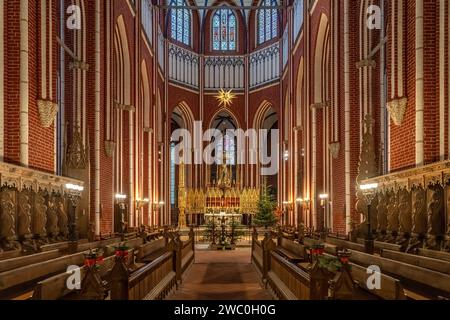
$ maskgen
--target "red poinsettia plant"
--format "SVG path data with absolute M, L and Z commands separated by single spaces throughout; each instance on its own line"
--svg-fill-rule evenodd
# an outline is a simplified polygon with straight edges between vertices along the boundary
M 104 260 L 103 255 L 103 253 L 99 250 L 90 250 L 89 253 L 85 254 L 85 258 L 84 265 L 88 267 L 89 268 L 98 268 L 100 264 L 102 264 Z

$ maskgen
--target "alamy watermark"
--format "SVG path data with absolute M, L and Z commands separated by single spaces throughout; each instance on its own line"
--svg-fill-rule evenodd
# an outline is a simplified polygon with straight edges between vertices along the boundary
M 241 129 L 221 131 L 217 129 L 209 129 L 203 132 L 202 122 L 194 122 L 193 136 L 189 130 L 183 129 L 174 130 L 170 141 L 175 144 L 173 162 L 178 165 L 182 163 L 199 165 L 204 164 L 210 165 L 217 164 L 222 164 L 226 161 L 223 150 L 225 145 L 224 141 L 233 141 L 232 145 L 235 147 L 236 154 L 235 165 L 241 165 L 248 164 L 252 165 L 261 164 L 261 175 L 266 176 L 274 175 L 278 173 L 280 166 L 280 134 L 278 129 L 269 130 L 265 129 L 258 130 L 252 129 L 245 131 Z M 203 148 L 205 142 L 210 144 Z

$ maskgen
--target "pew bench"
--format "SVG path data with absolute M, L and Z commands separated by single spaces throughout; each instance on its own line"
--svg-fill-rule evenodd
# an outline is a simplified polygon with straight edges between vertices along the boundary
M 136 258 L 137 262 L 144 263 L 149 263 L 155 260 L 162 255 L 167 251 L 166 245 L 166 241 L 163 237 L 162 239 L 156 240 L 139 246 L 137 250 Z
M 382 272 L 397 277 L 401 280 L 417 283 L 423 286 L 429 287 L 438 291 L 450 294 L 450 275 L 403 262 L 390 259 L 383 257 L 375 256 L 356 251 L 352 251 L 350 261 L 364 267 L 367 267 L 371 265 L 376 265 L 380 267 Z M 401 282 L 404 286 L 405 283 Z
M 38 282 L 34 290 L 32 297 L 33 300 L 58 300 L 63 299 L 69 296 L 75 292 L 69 291 L 66 284 L 68 277 L 69 279 L 70 274 L 64 272 L 57 275 L 48 278 L 42 281 Z M 103 263 L 100 266 L 99 273 L 100 277 L 110 283 L 109 275 L 115 261 L 115 256 L 111 256 L 104 259 Z M 84 266 L 80 268 L 81 279 L 83 279 L 88 268 Z M 131 258 L 127 262 L 127 266 L 131 266 L 132 262 Z M 129 250 L 129 258 L 132 254 L 133 250 Z
M 270 257 L 271 258 L 270 269 L 267 275 L 267 285 L 279 300 L 310 300 L 310 275 L 288 261 L 276 252 L 271 252 Z
M 439 260 L 450 261 L 450 253 L 443 252 L 441 251 L 437 251 L 425 249 L 418 249 L 418 255 L 430 258 L 438 259 Z
M 381 256 L 385 258 L 402 262 L 416 266 L 436 271 L 450 275 L 450 261 L 445 261 L 432 258 L 415 255 L 387 250 L 382 250 Z
M 402 246 L 397 244 L 388 243 L 386 242 L 374 241 L 374 248 L 379 252 L 381 252 L 383 250 L 388 250 L 392 251 L 401 252 L 402 250 Z M 357 240 L 358 244 L 364 245 L 365 241 L 365 240 L 360 238 Z
M 126 297 L 127 300 L 162 299 L 167 296 L 172 289 L 177 285 L 176 273 L 174 269 L 173 252 L 168 252 L 132 274 L 128 279 L 128 285 L 120 286 L 122 292 L 111 292 L 112 297 Z M 113 287 L 118 288 L 118 285 Z
M 276 247 L 275 251 L 288 260 L 293 263 L 299 263 L 304 261 L 305 259 L 305 250 L 304 246 L 289 239 L 283 237 L 281 238 L 280 238 L 278 242 L 278 246 Z
M 0 261 L 0 273 L 11 270 L 20 268 L 29 265 L 31 265 L 49 260 L 57 258 L 61 256 L 60 250 L 52 250 L 54 251 L 49 251 L 35 254 L 31 255 L 18 257 L 6 260 Z

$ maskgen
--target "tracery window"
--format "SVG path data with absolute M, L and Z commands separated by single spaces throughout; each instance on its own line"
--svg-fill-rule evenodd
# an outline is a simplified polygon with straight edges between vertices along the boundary
M 278 36 L 278 11 L 275 7 L 279 5 L 276 0 L 262 0 L 261 5 L 259 6 L 266 7 L 273 7 L 275 8 L 264 8 L 258 9 L 257 17 L 258 27 L 258 43 L 261 44 L 270 40 Z
M 191 14 L 189 9 L 181 8 L 177 8 L 188 5 L 185 0 L 171 0 L 170 5 L 176 7 L 176 8 L 170 10 L 171 14 L 171 38 L 186 45 L 190 45 L 191 41 Z
M 223 8 L 215 11 L 212 21 L 212 28 L 213 50 L 216 51 L 232 51 L 236 50 L 236 45 L 237 23 L 236 17 L 234 13 L 231 9 Z

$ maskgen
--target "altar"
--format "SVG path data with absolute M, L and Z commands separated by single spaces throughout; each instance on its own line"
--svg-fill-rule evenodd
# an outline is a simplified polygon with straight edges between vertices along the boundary
M 259 200 L 259 189 L 255 188 L 242 188 L 231 180 L 231 165 L 227 165 L 226 160 L 218 169 L 218 174 L 219 180 L 206 188 L 194 188 L 190 189 L 185 187 L 184 180 L 181 176 L 184 172 L 184 163 L 180 164 L 180 178 L 178 206 L 180 214 L 179 219 L 179 223 L 181 226 L 193 224 L 198 225 L 204 225 L 210 217 L 223 214 L 229 217 L 234 216 L 235 220 L 239 218 L 239 222 L 245 225 L 251 225 L 252 217 L 256 214 Z

